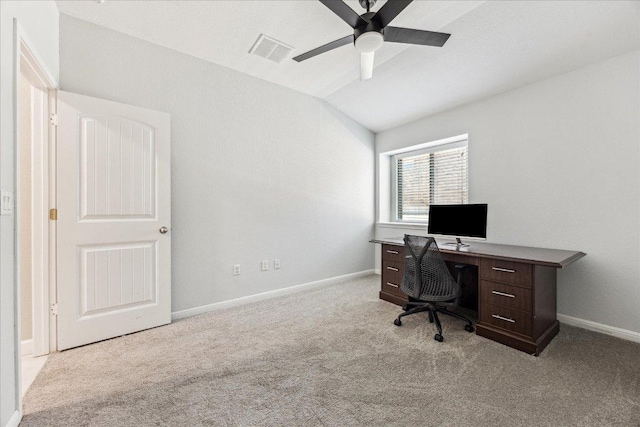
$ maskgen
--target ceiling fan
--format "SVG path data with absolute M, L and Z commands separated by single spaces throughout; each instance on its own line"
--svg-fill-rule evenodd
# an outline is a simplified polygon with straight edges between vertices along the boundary
M 388 0 L 377 13 L 369 11 L 375 4 L 377 0 L 359 0 L 361 6 L 368 11 L 360 16 L 341 0 L 318 0 L 337 15 L 354 29 L 354 34 L 341 38 L 293 58 L 296 62 L 300 62 L 342 46 L 353 43 L 360 53 L 361 61 L 360 80 L 366 80 L 372 77 L 375 51 L 381 47 L 384 41 L 391 42 L 433 46 L 442 47 L 451 35 L 444 33 L 396 27 L 388 26 L 394 18 L 406 8 L 413 0 Z

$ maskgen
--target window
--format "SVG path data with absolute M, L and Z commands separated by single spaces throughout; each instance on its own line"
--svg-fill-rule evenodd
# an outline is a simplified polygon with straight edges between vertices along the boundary
M 394 199 L 393 208 L 396 221 L 420 222 L 428 220 L 429 204 L 463 204 L 468 202 L 468 144 L 466 139 L 422 149 L 406 152 L 392 156 L 392 181 Z

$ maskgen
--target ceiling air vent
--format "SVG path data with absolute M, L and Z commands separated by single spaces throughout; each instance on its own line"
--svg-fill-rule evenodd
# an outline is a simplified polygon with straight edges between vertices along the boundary
M 250 51 L 252 53 L 277 63 L 282 62 L 294 48 L 267 36 L 261 34 Z

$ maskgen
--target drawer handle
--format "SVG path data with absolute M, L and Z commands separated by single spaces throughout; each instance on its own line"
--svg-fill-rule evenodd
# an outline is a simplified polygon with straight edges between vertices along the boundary
M 509 273 L 516 273 L 516 270 L 503 268 L 497 267 L 492 267 L 492 270 L 497 271 Z
M 492 291 L 492 295 L 493 294 L 497 295 L 511 298 L 515 298 L 515 295 L 501 292 L 497 291 Z
M 501 320 L 506 321 L 511 323 L 515 323 L 515 320 L 509 318 L 494 314 L 492 314 L 492 317 Z
M 388 250 L 385 252 L 392 254 L 396 254 L 396 256 L 399 252 L 398 251 Z
M 386 284 L 392 287 L 397 288 L 398 288 L 398 285 L 396 284 L 392 284 L 394 283 L 387 282 Z
M 398 272 L 399 270 L 399 269 L 392 267 L 386 267 L 387 269 L 393 271 Z

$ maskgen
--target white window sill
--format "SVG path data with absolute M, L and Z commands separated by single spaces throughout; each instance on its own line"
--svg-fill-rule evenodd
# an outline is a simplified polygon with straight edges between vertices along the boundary
M 427 223 L 419 223 L 397 222 L 377 222 L 375 226 L 382 228 L 408 229 L 425 231 L 426 233 L 427 227 Z

